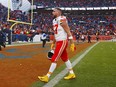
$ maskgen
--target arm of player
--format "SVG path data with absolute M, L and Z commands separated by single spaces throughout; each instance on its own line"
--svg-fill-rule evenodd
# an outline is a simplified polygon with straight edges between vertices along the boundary
M 61 25 L 67 34 L 71 44 L 70 49 L 72 51 L 76 50 L 75 49 L 75 47 L 72 35 L 70 31 L 70 29 L 66 21 L 62 21 L 61 24 Z
M 62 21 L 60 25 L 62 26 L 66 33 L 67 33 L 68 37 L 72 37 L 72 35 L 70 31 L 70 29 L 66 21 Z M 71 39 L 69 39 L 71 44 L 73 44 L 74 43 L 73 38 Z

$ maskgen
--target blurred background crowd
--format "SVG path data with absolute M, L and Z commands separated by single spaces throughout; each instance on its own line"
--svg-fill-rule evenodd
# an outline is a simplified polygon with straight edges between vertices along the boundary
M 107 14 L 97 15 L 99 14 L 93 15 L 77 15 L 78 12 L 74 11 L 70 11 L 72 12 L 65 12 L 64 16 L 65 15 L 66 15 L 68 20 L 68 23 L 71 29 L 71 33 L 72 31 L 73 35 L 76 35 L 76 33 L 81 34 L 87 35 L 88 33 L 91 35 L 115 35 L 116 33 L 116 17 L 115 13 L 113 14 Z M 5 7 L 0 3 L 0 29 L 8 33 L 11 33 L 12 31 L 13 37 L 13 41 L 16 41 L 21 39 L 22 41 L 29 41 L 28 39 L 32 36 L 36 34 L 40 34 L 41 32 L 45 32 L 49 35 L 53 35 L 52 24 L 53 17 L 52 16 L 51 11 L 45 11 L 45 10 L 38 13 L 38 11 L 36 12 L 34 12 L 33 24 L 32 26 L 23 24 L 19 24 L 14 27 L 11 32 L 10 28 L 12 24 L 13 23 L 8 22 L 7 19 L 7 8 Z M 101 0 L 34 0 L 34 5 L 46 7 L 97 7 L 112 6 L 116 6 L 116 0 L 102 0 L 102 3 Z M 10 14 L 10 19 L 13 20 L 19 21 L 30 22 L 31 20 L 30 14 L 25 14 L 27 13 L 17 10 L 15 11 L 11 11 Z M 10 34 L 9 37 L 10 39 Z M 20 39 L 19 37 L 20 35 Z M 22 39 L 23 36 L 23 40 Z M 10 45 L 10 42 L 9 43 Z

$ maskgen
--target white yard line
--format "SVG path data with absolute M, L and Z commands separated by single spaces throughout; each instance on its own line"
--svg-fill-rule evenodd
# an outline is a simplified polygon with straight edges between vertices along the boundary
M 51 80 L 42 87 L 53 87 L 65 76 L 68 72 L 67 68 L 66 68 L 58 74 Z M 77 58 L 76 57 L 76 61 L 75 59 L 74 62 L 72 64 L 73 67 L 80 62 L 81 59 L 84 58 L 84 57 L 92 48 L 96 46 L 99 42 L 98 42 L 93 45 L 88 49 L 81 55 Z
M 37 42 L 31 43 L 27 42 L 23 42 L 21 43 L 15 43 L 10 45 L 6 45 L 6 47 L 17 46 L 29 45 L 38 44 L 42 44 L 42 42 Z

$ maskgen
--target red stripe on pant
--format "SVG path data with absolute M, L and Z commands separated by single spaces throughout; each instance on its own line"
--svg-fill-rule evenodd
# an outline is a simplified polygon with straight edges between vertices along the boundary
M 56 47 L 54 53 L 53 57 L 52 55 L 52 60 L 50 61 L 54 62 L 57 61 L 61 56 L 61 58 L 64 62 L 68 60 L 68 57 L 66 49 L 68 45 L 68 41 L 66 40 L 62 40 L 64 41 L 60 41 L 56 42 Z

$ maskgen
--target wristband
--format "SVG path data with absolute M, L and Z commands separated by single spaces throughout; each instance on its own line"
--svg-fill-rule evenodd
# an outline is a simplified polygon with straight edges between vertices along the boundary
M 73 37 L 71 36 L 69 37 L 67 38 L 69 39 L 73 39 Z

